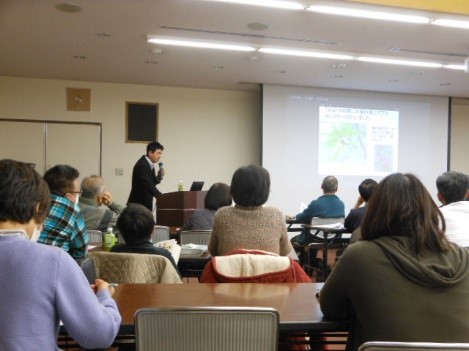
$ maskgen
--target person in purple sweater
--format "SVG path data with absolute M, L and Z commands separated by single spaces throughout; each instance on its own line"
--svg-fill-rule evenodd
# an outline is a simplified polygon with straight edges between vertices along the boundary
M 57 343 L 60 320 L 72 338 L 84 348 L 104 348 L 111 345 L 119 329 L 121 318 L 115 302 L 112 298 L 114 290 L 105 281 L 97 279 L 91 287 L 81 269 L 68 253 L 57 247 L 36 243 L 43 222 L 49 209 L 50 197 L 48 186 L 35 170 L 26 164 L 12 160 L 0 160 L 0 333 L 0 348 L 8 351 L 27 350 L 59 350 Z

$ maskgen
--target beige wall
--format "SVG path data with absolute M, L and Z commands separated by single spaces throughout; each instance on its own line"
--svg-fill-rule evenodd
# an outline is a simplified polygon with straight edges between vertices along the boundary
M 451 135 L 451 145 L 450 149 L 451 155 L 451 162 L 450 170 L 459 171 L 469 175 L 469 158 L 468 154 L 469 146 L 469 104 L 464 105 L 456 103 L 452 105 Z
M 102 123 L 103 142 L 102 149 L 102 165 L 103 175 L 108 187 L 118 202 L 125 204 L 130 190 L 132 168 L 137 159 L 145 153 L 145 144 L 125 143 L 125 101 L 138 102 L 159 103 L 159 141 L 166 147 L 162 160 L 166 169 L 165 179 L 159 187 L 162 192 L 176 191 L 178 182 L 182 179 L 187 189 L 193 180 L 206 180 L 205 190 L 214 182 L 222 181 L 229 184 L 234 170 L 239 166 L 254 163 L 260 163 L 261 143 L 261 125 L 259 93 L 234 91 L 133 85 L 22 78 L 0 77 L 0 118 L 94 122 Z M 91 89 L 91 112 L 66 112 L 66 87 Z M 115 176 L 115 168 L 123 168 L 123 176 Z M 34 147 L 29 145 L 24 149 Z

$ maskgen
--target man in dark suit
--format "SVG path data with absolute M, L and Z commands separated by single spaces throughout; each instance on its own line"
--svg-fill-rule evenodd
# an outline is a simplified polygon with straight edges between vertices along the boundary
M 160 168 L 157 175 L 155 174 L 154 165 L 159 161 L 162 156 L 162 153 L 164 149 L 163 145 L 156 141 L 148 144 L 146 155 L 142 156 L 136 163 L 133 169 L 132 176 L 132 188 L 128 199 L 128 203 L 138 203 L 146 207 L 151 211 L 153 211 L 153 199 L 162 193 L 155 186 L 162 181 L 164 174 L 164 169 Z

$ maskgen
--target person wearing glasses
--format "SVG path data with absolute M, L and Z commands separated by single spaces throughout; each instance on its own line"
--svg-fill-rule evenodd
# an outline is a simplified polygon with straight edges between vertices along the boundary
M 79 197 L 81 193 L 78 182 L 79 172 L 78 170 L 68 165 L 57 165 L 47 170 L 43 177 L 45 181 L 48 185 L 51 193 L 51 204 L 50 209 L 44 223 L 38 242 L 59 247 L 68 252 L 75 260 L 79 261 L 84 258 L 87 252 L 88 235 L 85 229 L 85 223 L 79 208 L 78 203 Z

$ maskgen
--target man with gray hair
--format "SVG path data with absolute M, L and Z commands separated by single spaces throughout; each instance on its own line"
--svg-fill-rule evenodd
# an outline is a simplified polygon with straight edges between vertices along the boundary
M 310 224 L 313 217 L 329 218 L 340 217 L 345 217 L 345 207 L 343 202 L 336 195 L 338 188 L 338 181 L 336 177 L 329 175 L 324 178 L 321 187 L 323 195 L 312 201 L 304 211 L 296 215 L 295 219 L 297 223 Z M 296 236 L 291 239 L 292 244 L 296 244 L 303 245 L 311 241 L 306 231 L 303 231 L 301 234 Z
M 469 231 L 467 225 L 469 222 L 469 202 L 465 200 L 468 188 L 468 179 L 466 175 L 462 173 L 453 171 L 448 171 L 439 176 L 436 181 L 437 190 L 438 190 L 437 196 L 442 205 L 440 209 L 444 217 L 446 225 L 446 229 L 445 233 L 448 239 L 449 240 L 465 247 L 469 247 Z
M 311 220 L 315 217 L 326 218 L 345 217 L 345 207 L 343 202 L 336 195 L 338 188 L 338 179 L 330 174 L 323 179 L 321 187 L 323 195 L 312 201 L 304 211 L 297 214 L 294 218 L 297 223 L 306 224 L 311 224 Z M 290 240 L 293 247 L 297 248 L 315 241 L 310 231 L 303 228 L 300 234 L 295 236 Z M 309 253 L 310 257 L 310 261 L 315 262 L 314 264 L 316 267 L 319 263 L 316 257 L 317 253 L 317 250 L 310 250 Z M 303 266 L 307 260 L 304 250 L 298 253 L 299 261 Z
M 92 175 L 83 179 L 81 185 L 81 190 L 82 192 L 78 203 L 85 221 L 85 227 L 87 230 L 92 229 L 97 229 L 105 232 L 108 227 L 114 227 L 116 223 L 119 214 L 123 211 L 124 207 L 114 202 L 111 192 L 105 191 L 104 181 L 100 176 Z

